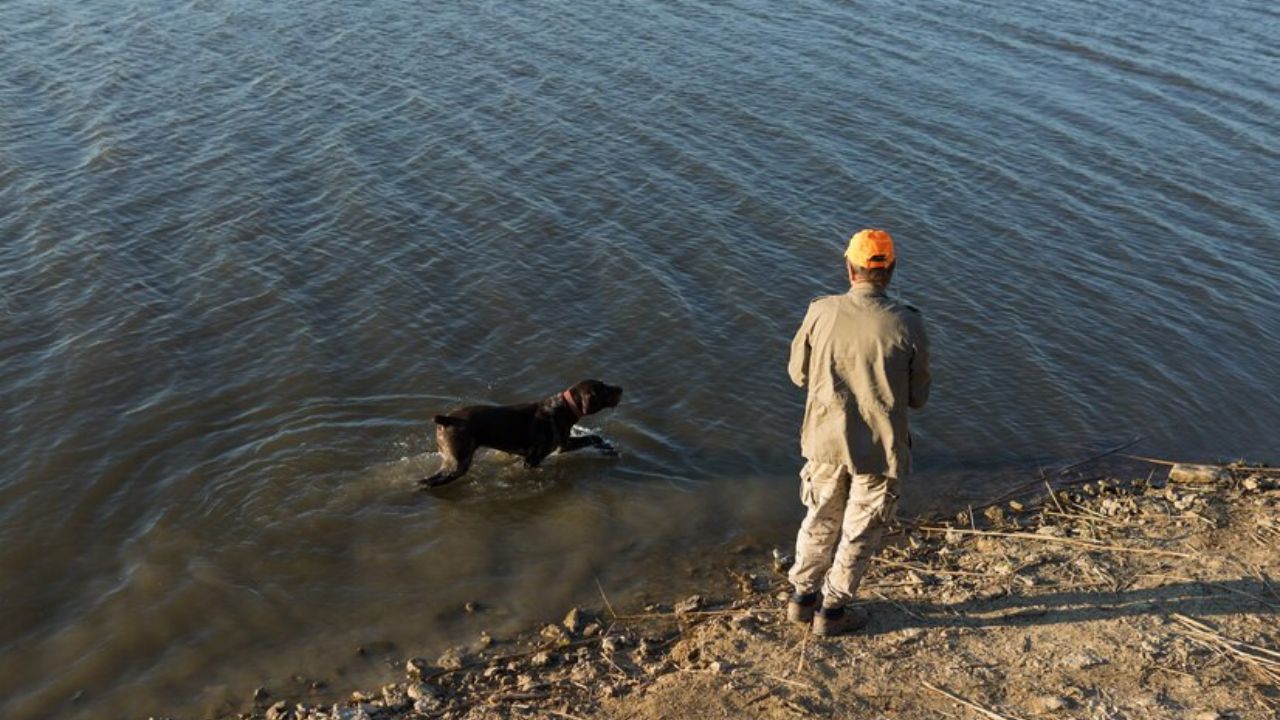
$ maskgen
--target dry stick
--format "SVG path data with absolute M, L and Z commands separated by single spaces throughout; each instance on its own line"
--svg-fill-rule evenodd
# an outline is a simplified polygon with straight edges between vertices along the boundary
M 804 632 L 804 637 L 800 646 L 800 650 L 796 670 L 797 673 L 802 672 L 805 658 L 805 653 L 807 649 L 807 644 L 810 632 L 810 628 L 806 628 Z
M 1218 641 L 1231 646 L 1239 645 L 1253 651 L 1274 657 L 1254 657 L 1253 659 L 1280 667 L 1280 652 L 1227 637 L 1206 624 L 1179 613 L 1173 613 L 1170 617 L 1186 626 L 1202 634 L 1210 636 Z
M 1262 604 L 1275 609 L 1280 609 L 1280 605 L 1274 604 L 1257 595 L 1233 588 L 1224 584 L 1211 581 L 1194 578 L 1163 574 L 1140 573 L 1136 577 L 1145 577 L 1174 580 L 1185 582 L 1193 582 L 1214 587 L 1252 599 Z
M 931 690 L 947 697 L 952 700 L 968 707 L 993 720 L 1011 720 L 1011 716 L 1005 716 L 971 702 L 945 690 L 937 687 L 931 684 L 927 681 L 921 681 L 924 686 Z
M 888 602 L 894 605 L 907 614 L 919 620 L 927 622 L 928 619 L 914 612 L 895 600 L 888 597 L 878 591 L 873 591 L 875 595 Z
M 594 577 L 594 579 L 603 601 L 611 616 L 616 620 L 618 617 L 613 607 L 607 597 L 598 577 Z
M 1085 459 L 1066 466 L 1058 471 L 1058 476 L 1060 477 L 1070 470 L 1087 464 L 1116 453 L 1138 443 L 1142 439 L 1140 435 L 1127 442 Z
M 873 562 L 881 564 L 904 568 L 930 574 L 941 575 L 949 575 L 966 576 L 988 578 L 995 577 L 995 574 L 937 569 L 933 569 L 926 566 L 900 562 L 878 557 L 873 557 Z
M 1065 511 L 1058 499 L 1056 493 L 1047 480 L 1045 480 L 1044 484 L 1049 494 L 1049 496 L 1052 500 L 1060 513 L 1065 513 Z
M 1280 473 L 1280 468 L 1240 465 L 1196 463 L 1183 463 L 1163 459 L 1141 456 L 1125 454 L 1122 457 L 1164 466 L 1189 465 L 1197 465 L 1234 471 L 1251 472 L 1266 474 Z
M 1134 548 L 1105 544 L 1100 542 L 1025 533 L 1011 533 L 988 531 L 979 531 L 933 526 L 919 526 L 915 529 L 927 532 L 947 533 L 951 532 L 964 534 L 1022 539 L 1081 546 L 1099 550 L 1106 550 L 1139 554 L 1146 554 L 1185 558 L 1192 558 L 1197 555 L 1156 549 Z

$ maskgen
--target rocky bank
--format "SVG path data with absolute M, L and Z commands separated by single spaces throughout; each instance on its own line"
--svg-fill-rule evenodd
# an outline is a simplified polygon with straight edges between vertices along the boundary
M 1157 470 L 1134 481 L 1064 472 L 1037 480 L 997 501 L 944 520 L 918 518 L 899 527 L 872 567 L 862 591 L 873 622 L 850 638 L 821 639 L 785 620 L 787 556 L 763 547 L 727 554 L 724 581 L 696 596 L 641 608 L 613 607 L 603 587 L 598 608 L 572 608 L 562 620 L 504 643 L 484 635 L 435 659 L 402 658 L 403 676 L 335 703 L 277 696 L 264 687 L 236 717 L 248 720 L 370 720 L 526 718 L 942 718 L 1280 718 L 1280 470 L 1247 466 L 1169 467 L 1156 464 Z

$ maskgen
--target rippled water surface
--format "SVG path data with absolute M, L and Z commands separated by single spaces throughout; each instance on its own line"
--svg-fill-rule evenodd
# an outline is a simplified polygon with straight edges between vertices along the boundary
M 595 577 L 620 604 L 687 585 L 690 560 L 735 543 L 785 542 L 798 519 L 796 435 L 803 397 L 785 379 L 786 345 L 812 295 L 842 291 L 841 242 L 860 225 L 887 227 L 900 244 L 896 291 L 924 309 L 935 345 L 935 398 L 915 420 L 916 472 L 908 486 L 909 511 L 985 498 L 1034 472 L 1140 434 L 1145 455 L 1275 460 L 1280 322 L 1279 18 L 1272 2 L 835 2 L 548 2 L 6 0 L 0 8 L 0 712 L 5 718 L 205 716 L 240 708 L 258 684 L 286 693 L 294 676 L 326 679 L 335 693 L 391 676 L 383 658 L 435 652 L 487 630 L 499 635 L 596 597 Z M 558 456 L 533 473 L 498 455 L 484 456 L 466 480 L 435 495 L 414 492 L 414 481 L 437 465 L 429 416 L 459 402 L 536 400 L 587 376 L 626 386 L 623 405 L 586 422 L 620 448 L 622 457 Z M 487 608 L 474 618 L 460 612 L 469 599 Z

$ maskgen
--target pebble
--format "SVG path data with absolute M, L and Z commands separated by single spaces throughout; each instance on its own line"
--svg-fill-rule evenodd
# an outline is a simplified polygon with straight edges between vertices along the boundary
M 1224 716 L 1216 710 L 1206 710 L 1196 714 L 1193 720 L 1219 720 Z
M 614 635 L 616 636 L 606 636 L 601 642 L 601 647 L 605 652 L 612 653 L 616 652 L 625 646 L 625 645 L 621 637 Z
M 445 670 L 457 670 L 462 668 L 464 664 L 461 654 L 457 648 L 450 648 L 436 660 L 436 666 Z
M 1064 710 L 1068 708 L 1070 703 L 1066 698 L 1055 695 L 1045 695 L 1036 698 L 1035 705 L 1040 712 L 1054 712 Z
M 253 693 L 253 700 L 257 702 L 261 702 L 267 699 L 270 695 L 269 691 L 264 687 L 258 687 Z
M 1084 651 L 1067 657 L 1063 660 L 1063 664 L 1068 668 L 1080 670 L 1109 663 L 1108 661 L 1089 651 Z
M 479 611 L 480 606 L 477 602 L 473 601 L 469 601 L 464 604 L 464 612 L 469 614 L 473 614 Z
M 674 610 L 676 614 L 684 614 L 697 611 L 703 608 L 704 600 L 701 595 L 694 595 L 675 605 Z
M 436 695 L 430 685 L 420 683 L 411 683 L 404 689 L 407 697 L 416 702 L 425 699 L 435 699 Z
M 587 623 L 587 619 L 585 613 L 580 609 L 575 607 L 570 610 L 565 617 L 562 624 L 567 632 L 572 635 L 576 635 L 582 632 Z
M 603 628 L 601 624 L 597 622 L 588 623 L 583 629 L 582 632 L 583 637 L 589 638 L 599 635 Z
M 726 671 L 726 665 L 720 661 L 713 661 L 708 666 L 711 671 L 718 674 L 722 673 Z
M 424 675 L 430 670 L 431 666 L 424 658 L 418 657 L 413 657 L 406 661 L 406 665 L 405 669 L 408 676 L 412 678 L 418 678 Z
M 530 663 L 533 667 L 542 668 L 551 665 L 554 661 L 554 657 L 549 651 L 543 651 L 536 654 L 531 658 Z
M 266 712 L 266 716 L 267 720 L 284 720 L 292 714 L 286 701 L 280 700 L 272 705 Z

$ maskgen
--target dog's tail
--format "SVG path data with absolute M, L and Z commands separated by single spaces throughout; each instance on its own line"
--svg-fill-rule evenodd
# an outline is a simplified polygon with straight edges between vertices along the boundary
M 460 426 L 465 425 L 465 421 L 461 419 L 445 415 L 435 415 L 434 420 L 437 424 L 445 427 L 452 426 Z

